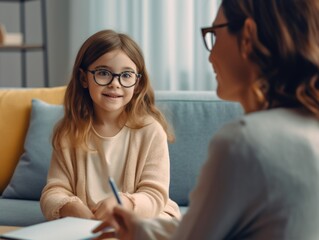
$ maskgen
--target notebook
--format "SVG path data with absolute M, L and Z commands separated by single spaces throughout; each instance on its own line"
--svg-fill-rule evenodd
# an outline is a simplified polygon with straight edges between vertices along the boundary
M 97 220 L 86 219 L 71 217 L 67 217 L 34 225 L 11 231 L 0 235 L 0 237 L 4 239 L 19 240 L 56 240 L 60 239 L 67 240 L 83 240 L 90 239 L 99 235 L 100 234 L 93 234 L 91 231 L 102 222 Z M 114 228 L 107 228 L 106 231 L 114 231 Z

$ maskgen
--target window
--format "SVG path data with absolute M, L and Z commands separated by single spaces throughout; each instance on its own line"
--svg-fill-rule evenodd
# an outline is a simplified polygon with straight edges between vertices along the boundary
M 211 24 L 217 11 L 218 5 L 218 0 L 163 0 L 159 1 L 155 0 L 98 0 L 92 1 L 80 0 L 71 0 L 70 13 L 70 40 L 72 65 L 76 54 L 80 46 L 88 36 L 102 29 L 111 29 L 128 34 L 139 44 L 144 53 L 147 68 L 150 75 L 153 87 L 157 90 L 212 90 L 216 88 L 216 83 L 210 63 L 208 61 L 208 53 L 203 43 L 200 30 L 202 26 L 206 26 Z

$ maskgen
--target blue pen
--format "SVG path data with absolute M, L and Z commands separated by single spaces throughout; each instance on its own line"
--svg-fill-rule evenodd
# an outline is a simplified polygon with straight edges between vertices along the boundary
M 109 183 L 115 196 L 118 203 L 118 204 L 122 205 L 122 202 L 118 193 L 118 190 L 116 184 L 111 176 L 110 178 L 109 176 Z

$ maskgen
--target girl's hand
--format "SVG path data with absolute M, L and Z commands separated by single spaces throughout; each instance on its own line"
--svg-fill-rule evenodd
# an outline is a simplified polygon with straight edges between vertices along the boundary
M 64 205 L 60 210 L 60 217 L 65 217 L 69 216 L 82 218 L 93 219 L 94 219 L 94 216 L 90 209 L 87 206 L 80 202 L 74 201 L 75 202 L 70 202 Z
M 108 218 L 110 218 L 113 212 L 113 208 L 118 205 L 118 204 L 115 197 L 109 197 L 99 202 L 94 209 L 92 209 L 95 219 L 101 220 L 105 220 Z M 133 210 L 133 204 L 129 198 L 124 195 L 121 196 L 123 206 L 127 209 Z
M 141 221 L 141 219 L 135 215 L 132 211 L 126 209 L 120 206 L 115 206 L 113 212 L 114 210 L 112 218 L 105 219 L 105 221 L 98 226 L 98 227 L 93 230 L 93 233 L 97 233 L 101 231 L 101 235 L 100 236 L 96 238 L 96 240 L 100 240 L 109 237 L 115 237 L 121 240 L 134 240 L 134 237 L 137 227 Z M 103 229 L 104 229 L 111 226 L 115 229 L 115 233 L 111 233 L 109 232 L 103 233 Z
M 92 211 L 95 217 L 95 219 L 102 220 L 112 218 L 113 208 L 119 203 L 117 203 L 115 198 L 114 197 L 110 197 L 100 201 Z

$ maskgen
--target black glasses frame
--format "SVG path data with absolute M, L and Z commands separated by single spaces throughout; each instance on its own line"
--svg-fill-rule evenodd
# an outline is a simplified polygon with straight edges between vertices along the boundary
M 214 34 L 214 30 L 220 28 L 225 27 L 229 25 L 229 23 L 221 23 L 223 24 L 218 24 L 213 26 L 201 28 L 202 35 L 204 43 L 205 46 L 208 51 L 209 51 L 213 50 L 209 48 L 205 37 L 207 33 L 211 33 Z M 214 43 L 212 38 L 211 41 L 212 41 L 211 44 L 213 48 Z
M 99 85 L 100 86 L 106 86 L 112 83 L 115 77 L 118 77 L 118 80 L 121 86 L 125 88 L 129 88 L 135 86 L 139 78 L 141 78 L 142 74 L 138 74 L 133 71 L 126 71 L 119 73 L 114 73 L 108 70 L 104 69 L 103 70 L 104 71 L 108 72 L 112 75 L 112 79 L 107 83 L 106 84 L 102 84 L 98 83 L 95 76 L 95 72 L 101 71 L 102 69 L 99 69 L 95 70 L 85 70 L 90 73 L 94 75 L 93 76 L 95 83 Z M 136 76 L 136 80 L 134 84 L 127 86 L 123 85 L 121 81 L 121 76 L 126 73 L 131 73 L 135 75 Z

